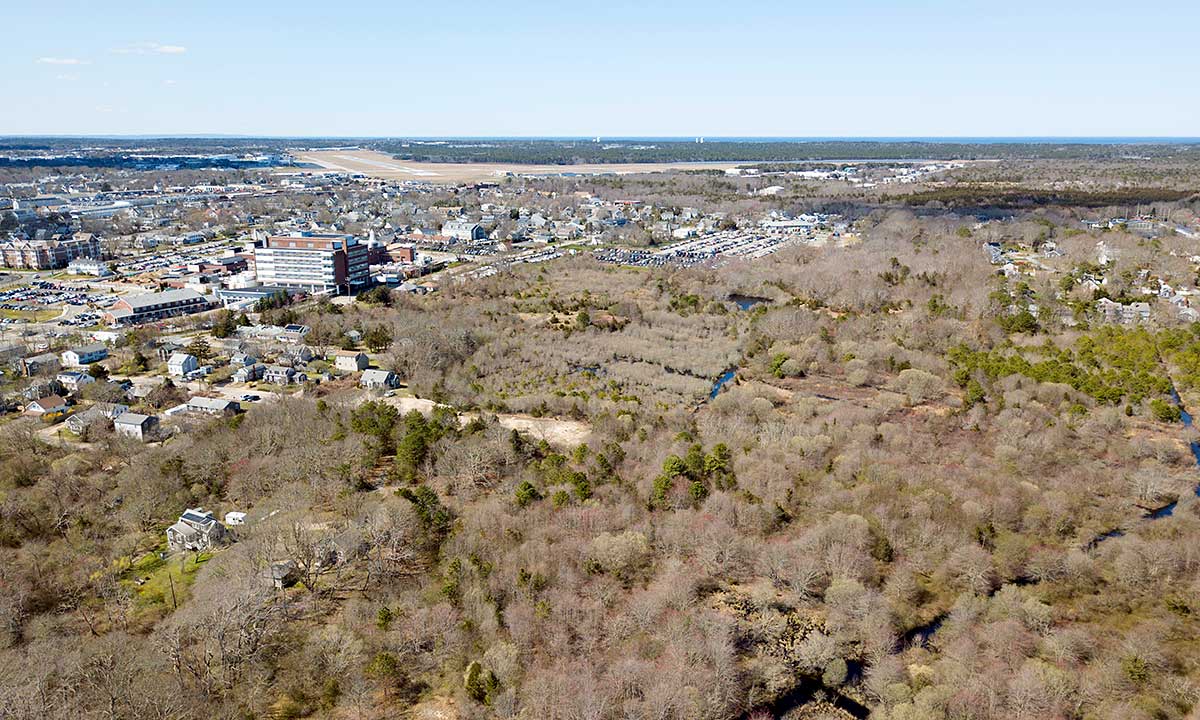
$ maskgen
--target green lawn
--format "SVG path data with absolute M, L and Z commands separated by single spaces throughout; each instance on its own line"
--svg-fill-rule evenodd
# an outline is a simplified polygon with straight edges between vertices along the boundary
M 169 555 L 166 559 L 159 558 L 159 553 L 165 550 L 165 543 L 134 562 L 122 575 L 122 580 L 136 593 L 138 606 L 146 608 L 161 607 L 170 610 L 183 603 L 190 594 L 190 588 L 198 571 L 213 555 L 206 552 Z M 174 602 L 172 598 L 172 586 L 174 591 Z
M 43 322 L 54 319 L 60 315 L 62 311 L 54 309 L 31 311 L 0 309 L 0 319 L 6 318 L 13 319 L 24 319 L 33 322 Z

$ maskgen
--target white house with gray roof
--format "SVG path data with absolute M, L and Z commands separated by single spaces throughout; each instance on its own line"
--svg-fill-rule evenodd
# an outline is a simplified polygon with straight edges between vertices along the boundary
M 63 367 L 77 367 L 100 361 L 108 357 L 108 351 L 107 346 L 102 343 L 94 343 L 70 349 L 63 352 L 61 358 Z
M 155 416 L 130 412 L 126 412 L 113 419 L 114 432 L 119 435 L 145 441 L 157 428 L 159 419 Z
M 168 373 L 173 376 L 182 378 L 197 370 L 199 366 L 197 358 L 190 354 L 182 352 L 175 352 L 169 358 L 167 363 L 168 369 Z
M 213 398 L 197 396 L 191 398 L 186 404 L 186 409 L 191 412 L 197 412 L 215 415 L 230 414 L 235 414 L 241 411 L 240 403 L 236 401 L 220 398 Z
M 212 512 L 199 508 L 189 508 L 180 516 L 178 521 L 167 529 L 168 548 L 173 551 L 199 551 L 208 550 L 224 541 L 226 534 L 226 528 L 215 517 Z

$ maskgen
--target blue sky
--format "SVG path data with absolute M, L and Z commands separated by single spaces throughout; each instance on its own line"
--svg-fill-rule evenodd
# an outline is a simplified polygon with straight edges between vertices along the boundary
M 0 44 L 1 134 L 181 134 L 478 136 L 1200 136 L 1200 2 L 1184 1 L 995 0 L 726 2 L 420 2 L 205 0 L 201 2 L 59 1 L 52 6 L 18 1 L 4 11 L 5 42 Z

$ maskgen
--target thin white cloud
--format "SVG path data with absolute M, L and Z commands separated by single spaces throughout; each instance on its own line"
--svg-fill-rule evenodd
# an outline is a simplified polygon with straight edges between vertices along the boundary
M 79 75 L 65 73 L 56 75 L 56 80 L 63 81 L 75 81 L 79 79 Z
M 163 84 L 167 86 L 172 86 L 176 84 L 176 80 L 172 79 L 167 79 L 163 81 Z
M 90 62 L 76 58 L 46 57 L 37 58 L 37 63 L 42 64 L 65 66 L 71 66 L 86 65 Z
M 183 46 L 157 43 L 138 43 L 132 45 L 116 48 L 111 51 L 117 54 L 134 55 L 151 55 L 155 54 L 166 55 L 177 55 L 187 53 L 187 48 Z

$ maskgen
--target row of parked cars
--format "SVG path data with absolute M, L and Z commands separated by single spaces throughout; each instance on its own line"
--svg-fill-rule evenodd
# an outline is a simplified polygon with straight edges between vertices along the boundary
M 47 281 L 35 281 L 29 285 L 0 291 L 0 308 L 12 310 L 26 310 L 57 305 L 83 306 L 90 305 L 109 305 L 117 299 L 111 295 L 82 291 Z
M 71 326 L 88 327 L 99 323 L 102 317 L 101 313 L 93 311 L 87 311 L 69 318 L 59 321 L 59 325 L 66 326 Z

